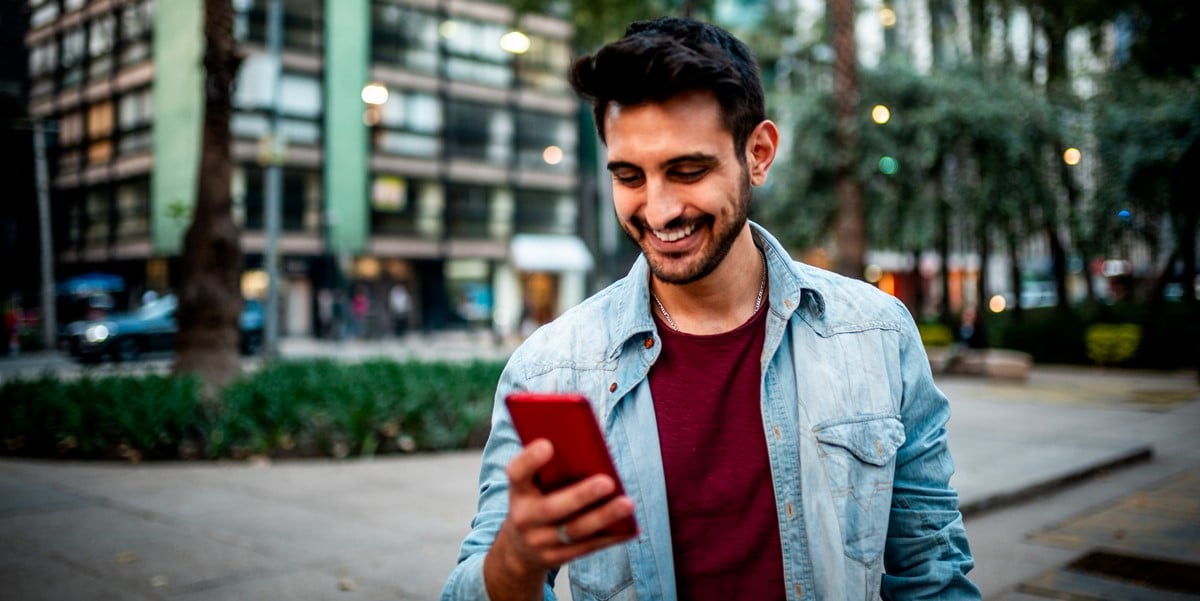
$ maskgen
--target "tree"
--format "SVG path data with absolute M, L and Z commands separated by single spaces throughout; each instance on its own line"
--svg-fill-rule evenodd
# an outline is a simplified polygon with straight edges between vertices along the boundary
M 859 102 L 857 53 L 854 33 L 856 12 L 854 0 L 827 0 L 828 18 L 831 24 L 834 53 L 834 87 L 836 131 L 835 153 L 838 158 L 835 177 L 838 200 L 838 213 L 835 225 L 836 247 L 835 267 L 839 273 L 856 278 L 863 278 L 866 250 L 866 213 L 861 186 L 853 171 L 858 148 L 858 129 L 855 117 Z
M 232 91 L 240 61 L 233 35 L 234 12 L 231 0 L 205 0 L 205 106 L 199 187 L 192 222 L 186 233 L 182 256 L 182 286 L 179 294 L 177 348 L 174 372 L 198 374 L 209 392 L 222 387 L 239 374 L 241 368 L 238 353 L 239 317 L 243 303 L 240 291 L 242 260 L 238 230 L 233 220 L 231 192 L 231 135 L 229 126 L 232 109 Z

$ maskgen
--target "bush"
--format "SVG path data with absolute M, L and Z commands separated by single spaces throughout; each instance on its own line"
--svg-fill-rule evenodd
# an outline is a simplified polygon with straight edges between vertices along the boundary
M 923 344 L 927 347 L 943 347 L 950 346 L 954 340 L 952 329 L 947 326 L 939 323 L 923 323 L 918 325 L 919 333 Z
M 47 375 L 35 380 L 16 380 L 0 384 L 0 437 L 4 442 L 3 453 L 47 457 L 153 459 L 243 457 L 254 454 L 277 456 L 368 456 L 381 453 L 450 449 L 482 444 L 489 426 L 494 390 L 503 366 L 502 362 L 448 363 L 373 361 L 361 363 L 339 363 L 329 360 L 297 360 L 272 362 L 234 382 L 224 391 L 221 403 L 208 406 L 199 400 L 199 382 L 193 378 L 146 376 L 86 378 L 66 383 Z
M 1088 358 L 1100 365 L 1113 365 L 1127 362 L 1134 357 L 1139 345 L 1141 337 L 1141 327 L 1136 324 L 1122 323 L 1124 324 L 1096 324 L 1088 327 L 1085 331 L 1085 338 Z

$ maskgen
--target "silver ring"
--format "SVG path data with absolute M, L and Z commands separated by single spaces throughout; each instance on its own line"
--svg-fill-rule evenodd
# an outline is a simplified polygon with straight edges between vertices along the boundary
M 571 545 L 573 542 L 571 538 L 567 533 L 565 524 L 559 524 L 556 529 L 557 537 L 558 541 L 564 545 Z

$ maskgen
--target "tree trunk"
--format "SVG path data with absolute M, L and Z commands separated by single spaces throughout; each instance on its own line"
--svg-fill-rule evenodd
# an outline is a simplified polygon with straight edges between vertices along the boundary
M 855 35 L 855 12 L 853 0 L 828 0 L 827 8 L 832 26 L 832 35 L 835 54 L 834 65 L 834 90 L 837 107 L 837 160 L 836 191 L 839 205 L 836 226 L 837 257 L 834 264 L 838 272 L 847 276 L 862 279 L 865 265 L 866 241 L 865 225 L 866 217 L 861 184 L 856 179 L 854 171 L 858 142 L 858 135 L 855 115 L 858 103 L 858 90 Z
M 988 348 L 987 317 L 988 310 L 987 287 L 988 264 L 990 256 L 990 249 L 986 218 L 979 217 L 976 231 L 979 259 L 978 277 L 976 281 L 976 300 L 974 329 L 968 343 L 971 348 Z
M 1024 308 L 1021 300 L 1022 286 L 1019 250 L 1019 238 L 1016 232 L 1016 228 L 1010 223 L 1006 233 L 1006 238 L 1009 261 L 1009 275 L 1011 287 L 1013 291 L 1013 303 L 1011 310 L 1013 323 L 1020 323 L 1024 317 Z
M 240 284 L 242 259 L 237 228 L 232 218 L 230 185 L 231 167 L 231 137 L 229 125 L 232 108 L 232 88 L 240 60 L 233 37 L 233 8 L 230 0 L 205 0 L 205 107 L 200 177 L 192 222 L 185 236 L 182 260 L 182 286 L 179 296 L 175 373 L 195 373 L 203 382 L 205 394 L 209 397 L 239 374 L 241 368 L 238 353 L 239 317 L 242 307 Z

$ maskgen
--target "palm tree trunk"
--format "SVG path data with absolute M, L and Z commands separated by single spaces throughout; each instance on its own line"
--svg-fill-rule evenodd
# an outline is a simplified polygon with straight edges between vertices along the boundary
M 174 372 L 196 374 L 201 378 L 207 397 L 225 385 L 241 372 L 238 353 L 239 317 L 242 306 L 240 283 L 242 260 L 238 231 L 232 217 L 230 184 L 231 170 L 231 137 L 229 125 L 232 108 L 232 89 L 240 60 L 232 33 L 234 11 L 230 0 L 205 0 L 205 108 L 200 176 L 192 222 L 185 236 L 182 260 L 182 287 L 179 295 L 177 349 Z
M 836 237 L 837 253 L 835 267 L 840 274 L 862 279 L 865 265 L 866 241 L 866 216 L 861 186 L 854 173 L 858 136 L 855 114 L 858 102 L 858 85 L 854 29 L 855 13 L 853 0 L 828 0 L 827 7 L 831 24 L 834 50 L 834 89 L 837 108 L 837 160 L 836 191 L 838 199 L 838 214 L 836 222 Z

